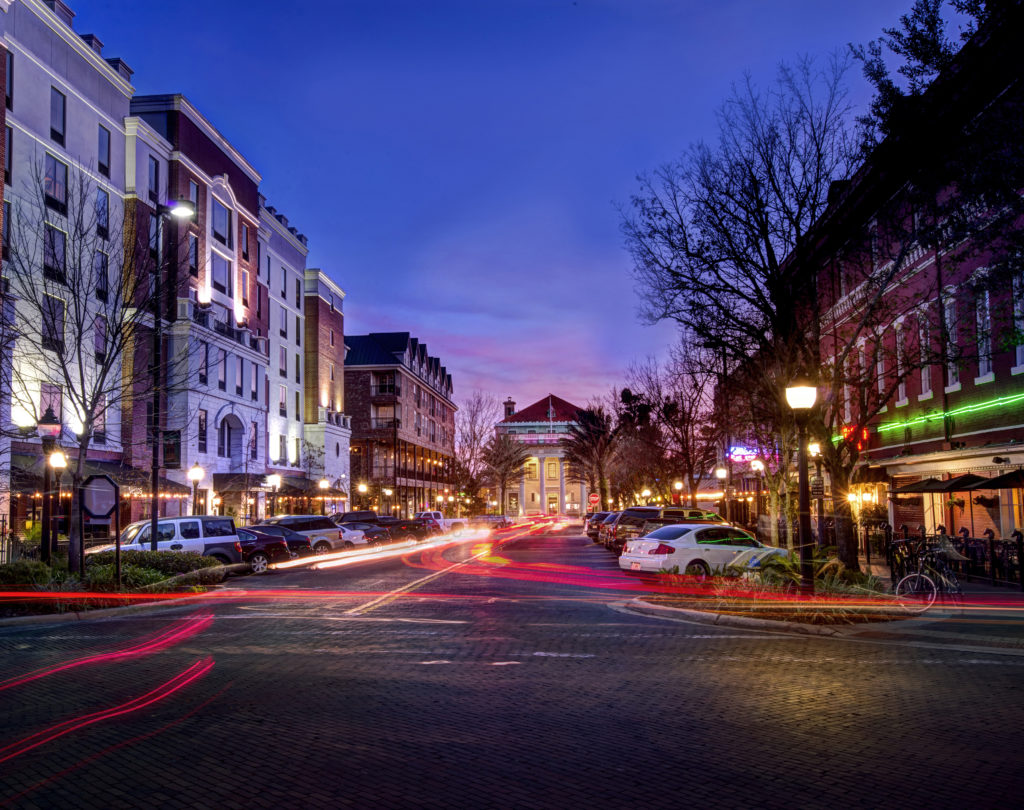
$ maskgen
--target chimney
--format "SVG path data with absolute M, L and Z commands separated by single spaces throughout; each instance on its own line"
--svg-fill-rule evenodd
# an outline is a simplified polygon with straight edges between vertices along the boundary
M 286 229 L 288 226 L 288 220 L 286 216 L 282 214 L 276 214 L 277 219 Z
M 504 403 L 505 419 L 509 418 L 514 415 L 516 411 L 515 403 L 510 396 Z
M 73 27 L 73 22 L 74 12 L 61 0 L 44 0 L 46 6 L 64 23 L 69 27 Z
M 105 58 L 105 60 L 121 77 L 127 81 L 130 81 L 134 72 L 121 58 L 117 57 Z
M 103 42 L 94 34 L 81 34 L 81 39 L 94 50 L 97 54 L 102 55 Z

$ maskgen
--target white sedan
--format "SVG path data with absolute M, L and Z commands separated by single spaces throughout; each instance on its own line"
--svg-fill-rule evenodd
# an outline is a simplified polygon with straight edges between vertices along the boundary
M 664 526 L 644 536 L 628 541 L 619 560 L 619 567 L 627 572 L 652 573 L 676 568 L 678 572 L 702 577 L 723 570 L 746 552 L 755 549 L 785 553 L 780 549 L 765 546 L 748 533 L 738 528 L 721 524 L 688 523 Z

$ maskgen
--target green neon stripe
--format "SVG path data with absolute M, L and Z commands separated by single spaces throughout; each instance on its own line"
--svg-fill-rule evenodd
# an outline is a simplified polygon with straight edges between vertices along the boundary
M 1000 397 L 969 405 L 962 406 L 947 412 L 934 413 L 898 422 L 891 422 L 878 425 L 877 429 L 879 433 L 891 431 L 927 423 L 929 421 L 984 411 L 1017 403 L 1024 402 L 1024 393 Z

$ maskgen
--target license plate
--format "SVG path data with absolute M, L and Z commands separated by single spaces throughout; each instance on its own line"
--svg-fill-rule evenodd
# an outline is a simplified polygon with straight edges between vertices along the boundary
M 631 570 L 640 570 L 641 566 L 642 565 L 638 562 L 632 562 L 631 565 Z

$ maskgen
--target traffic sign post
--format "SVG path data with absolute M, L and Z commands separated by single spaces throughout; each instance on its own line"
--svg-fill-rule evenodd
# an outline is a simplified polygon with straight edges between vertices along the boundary
M 81 503 L 81 520 L 95 523 L 109 523 L 113 517 L 115 525 L 115 576 L 116 588 L 121 589 L 121 559 L 120 514 L 119 506 L 120 500 L 119 487 L 108 475 L 90 475 L 83 481 L 80 493 Z M 84 534 L 80 526 L 81 544 L 84 556 Z M 81 570 L 84 574 L 84 563 Z
M 588 497 L 588 501 L 591 506 L 597 506 L 600 502 L 600 497 L 599 493 L 591 492 Z

